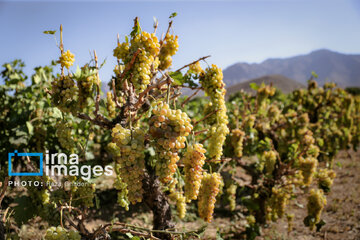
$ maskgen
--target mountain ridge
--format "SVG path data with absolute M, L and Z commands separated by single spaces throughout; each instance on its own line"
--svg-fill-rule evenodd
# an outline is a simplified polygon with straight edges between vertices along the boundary
M 267 75 L 279 74 L 299 82 L 305 84 L 313 71 L 317 73 L 319 77 L 318 82 L 322 84 L 329 81 L 336 82 L 340 87 L 355 86 L 360 86 L 360 54 L 346 54 L 326 49 L 318 49 L 307 54 L 299 55 L 286 58 L 269 58 L 259 63 L 253 63 L 239 62 L 229 66 L 223 71 L 224 75 L 224 81 L 228 87 L 229 86 L 249 80 Z

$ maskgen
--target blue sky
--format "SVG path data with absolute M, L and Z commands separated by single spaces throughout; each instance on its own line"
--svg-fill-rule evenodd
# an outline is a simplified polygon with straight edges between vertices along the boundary
M 139 16 L 143 30 L 152 31 L 153 19 L 154 15 L 160 22 L 158 33 L 166 30 L 169 15 L 173 12 L 179 12 L 174 21 L 174 31 L 179 37 L 180 49 L 174 59 L 176 68 L 205 55 L 213 55 L 208 63 L 215 63 L 224 68 L 239 61 L 260 62 L 271 57 L 286 57 L 310 52 L 315 49 L 324 48 L 345 53 L 360 53 L 360 1 L 302 0 L 246 0 L 240 1 L 118 1 L 80 1 L 74 2 L 66 1 L 58 2 L 36 1 L 0 1 L 0 64 L 20 57 L 27 65 L 26 71 L 29 73 L 33 67 L 47 64 L 58 57 L 59 52 L 52 36 L 44 35 L 42 31 L 57 29 L 62 22 L 64 29 L 64 41 L 65 49 L 69 49 L 75 54 L 76 64 L 82 65 L 90 59 L 89 51 L 95 49 L 100 59 L 107 58 L 107 63 L 100 73 L 104 82 L 109 80 L 115 60 L 112 56 L 112 50 L 116 45 L 116 34 L 120 34 L 121 39 L 131 31 L 134 16 Z

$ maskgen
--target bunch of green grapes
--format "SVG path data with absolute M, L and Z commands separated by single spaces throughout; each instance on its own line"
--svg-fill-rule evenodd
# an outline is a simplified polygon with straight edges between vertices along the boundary
M 318 182 L 319 188 L 323 189 L 325 192 L 329 192 L 334 180 L 336 176 L 336 173 L 332 170 L 330 170 L 325 168 L 323 169 L 319 169 L 319 170 L 316 175 Z
M 80 233 L 74 230 L 71 230 L 69 231 L 64 228 L 60 226 L 56 227 L 50 227 L 50 228 L 46 230 L 46 233 L 44 237 L 45 240 L 81 240 L 81 236 Z
M 216 201 L 216 197 L 218 194 L 220 189 L 219 188 L 222 181 L 221 176 L 219 173 L 214 173 L 210 174 L 205 172 L 202 180 L 200 189 L 198 197 L 198 208 L 199 216 L 207 222 L 211 222 L 213 215 L 215 205 Z
M 273 104 L 269 107 L 268 112 L 268 117 L 270 118 L 270 122 L 273 123 L 274 123 L 279 120 L 281 113 L 281 111 L 277 105 Z
M 193 128 L 191 121 L 187 114 L 178 109 L 176 110 L 171 109 L 167 103 L 159 102 L 153 110 L 153 115 L 148 122 L 150 127 L 149 132 L 153 140 L 153 143 L 157 153 L 158 157 L 156 165 L 156 172 L 159 177 L 161 182 L 166 183 L 170 182 L 173 178 L 173 174 L 176 172 L 177 166 L 177 162 L 179 159 L 178 150 L 185 147 L 186 136 L 189 135 Z
M 271 175 L 273 171 L 275 168 L 276 161 L 277 159 L 277 155 L 275 151 L 272 150 L 263 152 L 261 158 L 261 163 L 262 167 L 261 168 L 265 167 L 265 170 L 268 175 Z
M 65 51 L 67 52 L 62 52 L 61 56 L 59 58 L 59 63 L 60 63 L 62 67 L 66 67 L 68 69 L 72 66 L 75 60 L 75 58 L 74 54 L 71 53 L 70 50 Z
M 187 73 L 199 74 L 203 72 L 203 69 L 202 69 L 199 61 L 198 61 L 195 63 L 190 65 Z
M 311 184 L 315 173 L 318 165 L 318 161 L 316 158 L 312 157 L 305 157 L 307 158 L 300 157 L 299 159 L 299 163 L 301 171 L 301 173 L 303 177 L 303 182 L 305 186 L 309 186 Z
M 108 91 L 110 92 L 107 92 L 107 100 L 106 105 L 109 117 L 112 118 L 114 118 L 116 115 L 116 105 L 113 99 L 114 98 L 112 92 Z
M 251 226 L 255 225 L 256 221 L 256 220 L 255 216 L 251 215 L 247 216 L 246 217 L 246 221 L 249 226 Z
M 57 107 L 64 112 L 68 112 L 75 113 L 77 110 L 78 91 L 78 87 L 76 86 L 74 81 L 71 76 L 60 76 L 60 78 L 55 78 L 52 83 L 52 101 L 56 107 Z
M 192 200 L 196 200 L 199 193 L 201 182 L 203 175 L 203 167 L 206 158 L 204 154 L 207 151 L 204 149 L 202 144 L 194 144 L 188 146 L 183 158 L 185 178 L 185 194 L 187 202 L 189 202 Z
M 120 60 L 121 60 L 125 63 L 128 59 L 127 60 L 129 54 L 130 48 L 130 44 L 126 41 L 127 42 L 119 43 L 118 43 L 116 48 L 113 51 L 113 56 Z M 123 70 L 124 68 L 125 67 L 126 66 L 122 65 L 121 66 L 125 66 L 124 67 L 121 67 L 118 65 L 115 65 L 119 67 L 116 68 L 115 66 L 115 68 L 114 72 L 119 75 Z
M 312 132 L 308 131 L 303 137 L 302 142 L 307 146 L 313 145 L 315 142 L 315 140 L 313 136 L 312 137 Z
M 160 63 L 159 68 L 160 70 L 164 70 L 168 68 L 172 65 L 172 57 L 177 51 L 179 47 L 178 40 L 178 36 L 173 35 L 168 33 L 169 34 L 166 34 L 164 41 L 163 39 L 163 44 L 162 44 L 159 56 Z
M 241 129 L 234 129 L 232 130 L 230 135 L 231 139 L 231 143 L 234 149 L 234 152 L 235 156 L 239 158 L 242 157 L 243 153 L 243 143 L 245 135 L 245 132 L 240 130 Z
M 120 176 L 118 175 L 114 183 L 114 188 L 118 190 L 118 200 L 117 200 L 120 206 L 125 208 L 127 212 L 129 209 L 128 191 L 126 183 L 122 180 Z
M 45 205 L 46 203 L 47 205 L 50 201 L 50 194 L 49 190 L 51 190 L 44 187 L 36 187 L 33 185 L 28 185 L 27 188 L 28 193 L 31 199 L 35 201 L 35 202 L 38 201 Z M 48 177 L 40 178 L 42 177 L 24 177 L 24 180 L 27 181 L 31 181 L 35 182 L 36 181 L 43 182 L 41 181 L 47 182 L 45 181 L 50 181 L 50 178 Z
M 140 49 L 133 66 L 128 74 L 131 74 L 131 81 L 133 84 L 137 93 L 141 92 L 145 90 L 150 81 L 152 74 L 158 67 L 160 63 L 157 56 L 160 51 L 160 44 L 158 39 L 154 33 L 149 33 L 144 31 L 138 34 L 137 34 L 131 38 L 130 43 L 126 42 L 117 44 L 119 45 L 114 49 L 114 55 L 117 59 L 121 60 L 125 67 L 128 68 L 135 53 Z M 120 83 L 116 85 L 121 85 Z
M 288 233 L 290 233 L 293 229 L 293 222 L 295 215 L 293 214 L 287 214 L 286 216 L 288 224 Z
M 119 64 L 121 65 L 115 65 L 114 70 L 113 68 L 113 72 L 116 74 L 114 75 L 120 76 L 125 69 L 125 65 Z
M 210 137 L 208 147 L 208 152 L 210 157 L 216 160 L 220 160 L 223 152 L 223 145 L 226 139 L 226 135 L 230 132 L 227 126 L 228 123 L 227 110 L 225 102 L 225 93 L 226 93 L 222 70 L 215 65 L 211 65 L 213 66 L 208 68 L 200 74 L 200 82 L 205 92 L 210 98 L 212 111 L 216 111 L 215 116 L 209 124 L 211 125 L 209 133 Z
M 230 211 L 234 211 L 236 207 L 236 195 L 237 185 L 233 184 L 231 184 L 226 188 L 227 198 L 229 202 L 230 210 Z
M 186 213 L 186 199 L 182 192 L 177 191 L 173 191 L 169 196 L 171 200 L 176 202 L 176 207 L 179 218 L 182 219 L 185 217 Z
M 54 224 L 58 223 L 60 217 L 58 212 L 56 208 L 58 203 L 52 200 L 52 192 L 53 190 L 51 186 L 47 187 L 41 185 L 36 187 L 32 183 L 26 186 L 28 196 L 31 200 L 33 206 L 35 206 L 35 212 L 45 221 L 49 222 L 49 224 Z M 45 184 L 55 181 L 47 176 L 40 177 L 36 176 L 26 176 L 23 180 L 31 182 L 42 182 Z
M 264 107 L 265 100 L 269 97 L 274 95 L 276 91 L 277 90 L 273 87 L 269 85 L 266 85 L 262 84 L 257 90 L 257 103 L 259 107 L 259 108 Z
M 142 201 L 143 193 L 142 181 L 144 177 L 145 163 L 144 144 L 145 138 L 144 131 L 139 128 L 129 129 L 124 128 L 118 123 L 112 130 L 112 142 L 108 146 L 110 152 L 116 159 L 116 171 L 121 177 L 124 182 L 127 186 L 128 194 L 128 200 L 133 204 L 135 204 Z
M 305 220 L 306 224 L 309 225 L 310 230 L 313 230 L 316 224 L 320 222 L 321 218 L 321 214 L 323 209 L 327 203 L 326 198 L 322 190 L 320 189 L 311 189 L 310 192 L 308 199 L 307 207 L 308 215 Z
M 80 108 L 84 108 L 87 104 L 88 102 L 88 98 L 91 98 L 93 94 L 94 90 L 94 86 L 99 84 L 96 71 L 89 68 L 87 64 L 85 66 L 81 68 L 81 72 L 79 73 L 75 73 L 74 78 L 75 78 L 77 82 L 78 92 L 78 104 Z
M 73 182 L 76 182 L 76 184 L 72 184 L 71 187 L 71 191 L 73 199 L 72 199 L 74 204 L 78 206 L 80 206 L 93 207 L 94 205 L 93 200 L 95 196 L 96 184 L 92 183 L 89 182 L 80 178 L 73 177 Z
M 317 145 L 313 144 L 312 143 L 309 147 L 308 145 L 308 148 L 306 152 L 307 155 L 311 157 L 318 158 L 318 157 L 320 153 L 320 149 Z
M 59 142 L 61 146 L 65 149 L 69 151 L 71 151 L 73 150 L 75 146 L 75 142 L 72 136 L 72 127 L 70 122 L 60 121 L 59 123 L 58 121 L 57 127 L 56 134 Z
M 286 210 L 286 206 L 287 206 L 291 197 L 292 189 L 291 190 L 291 185 L 287 185 L 285 186 L 276 186 L 272 188 L 271 193 L 271 197 L 267 200 L 266 215 L 266 219 L 268 220 L 275 221 L 279 218 L 282 218 Z
M 244 120 L 244 124 L 245 128 L 250 129 L 254 127 L 256 120 L 256 116 L 253 114 L 249 114 L 251 115 L 247 115 Z

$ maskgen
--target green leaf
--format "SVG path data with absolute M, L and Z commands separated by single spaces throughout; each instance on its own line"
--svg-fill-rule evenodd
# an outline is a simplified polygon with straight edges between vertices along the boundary
M 20 226 L 27 223 L 29 219 L 30 219 L 35 216 L 36 212 L 36 208 L 32 205 L 32 200 L 31 198 L 26 196 L 22 196 L 22 197 L 15 198 L 14 202 L 18 204 L 14 208 L 14 217 L 16 222 L 18 226 Z
M 100 200 L 98 196 L 96 194 L 95 199 L 95 201 L 96 209 L 100 209 Z
M 26 124 L 28 131 L 30 135 L 33 135 L 33 130 L 34 128 L 31 122 L 27 121 Z
M 43 31 L 44 34 L 48 34 L 53 35 L 57 32 L 54 30 L 46 30 L 48 31 Z
M 133 28 L 132 32 L 130 34 L 133 39 L 136 35 L 141 34 L 141 29 L 139 21 L 136 21 L 136 23 L 134 27 Z
M 316 231 L 319 232 L 320 230 L 326 223 L 322 218 L 319 223 L 316 224 Z
M 224 240 L 222 237 L 220 231 L 219 233 L 219 229 L 217 229 L 216 236 L 216 240 Z
M 317 78 L 318 78 L 318 75 L 314 72 L 316 71 L 312 71 L 311 73 L 312 77 Z
M 131 239 L 133 236 L 131 233 L 126 233 L 125 235 Z
M 181 85 L 185 83 L 185 79 L 184 77 L 180 71 L 176 72 L 170 72 L 169 76 L 170 74 L 170 76 L 174 81 L 174 83 L 172 84 L 177 85 Z
M 141 240 L 141 238 L 137 236 L 134 236 L 130 233 L 128 233 L 124 234 L 128 237 L 130 238 L 128 239 L 135 240 Z
M 55 118 L 60 119 L 62 118 L 62 114 L 60 110 L 59 109 L 55 107 L 56 108 L 52 108 L 53 114 L 51 115 Z
M 99 69 L 101 69 L 106 63 L 107 58 L 104 59 L 104 60 L 100 65 Z
M 249 85 L 251 89 L 255 90 L 255 91 L 259 89 L 259 86 L 255 83 L 250 83 Z
M 170 16 L 169 19 L 173 18 L 177 16 L 177 12 L 173 12 Z

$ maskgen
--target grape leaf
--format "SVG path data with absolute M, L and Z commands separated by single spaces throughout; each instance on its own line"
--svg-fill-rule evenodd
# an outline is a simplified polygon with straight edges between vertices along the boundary
M 57 32 L 54 30 L 46 30 L 48 31 L 43 31 L 44 34 L 48 34 L 53 35 Z
M 177 12 L 173 12 L 170 16 L 169 19 L 173 18 L 177 16 Z
M 181 85 L 185 83 L 185 79 L 181 72 L 179 71 L 177 72 L 171 72 L 169 73 L 170 77 L 174 79 L 174 83 L 172 84 L 177 85 Z
M 255 83 L 250 83 L 249 85 L 251 89 L 255 90 L 255 91 L 259 89 L 259 86 Z
M 26 196 L 22 196 L 15 199 L 14 202 L 18 204 L 16 205 L 18 206 L 14 207 L 14 217 L 16 222 L 18 226 L 20 226 L 28 222 L 28 220 L 35 216 L 36 210 L 37 209 L 33 207 L 31 198 Z

